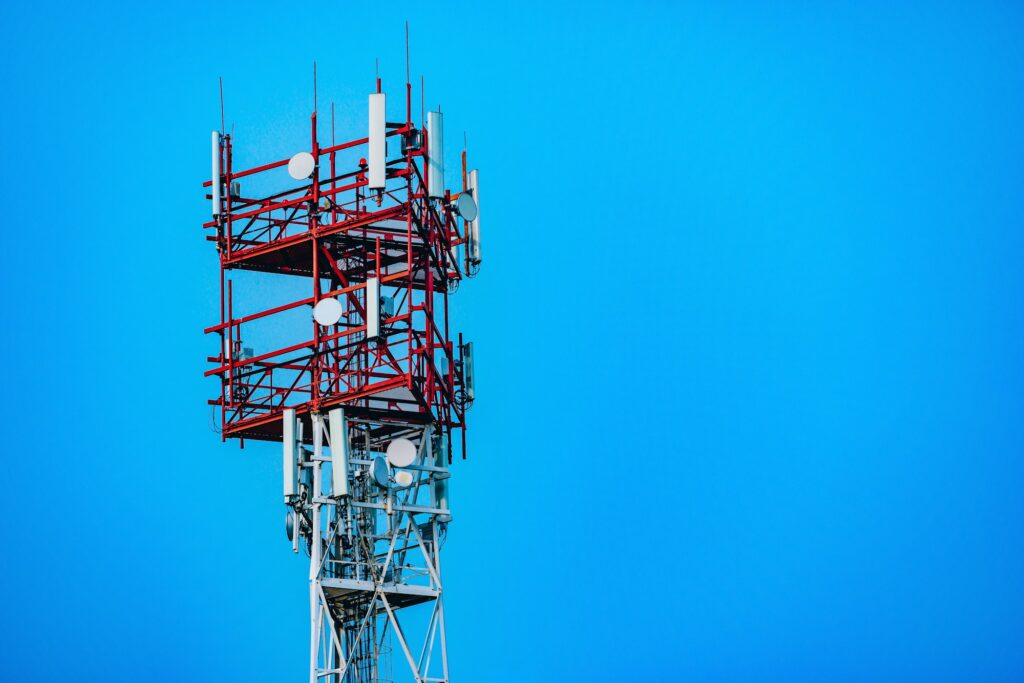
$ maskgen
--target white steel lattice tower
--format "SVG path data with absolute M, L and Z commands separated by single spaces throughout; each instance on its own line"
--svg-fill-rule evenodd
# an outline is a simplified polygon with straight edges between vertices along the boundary
M 446 448 L 443 435 L 433 435 L 431 425 L 400 425 L 347 419 L 344 408 L 332 408 L 327 415 L 311 414 L 312 448 L 300 446 L 303 424 L 289 408 L 284 416 L 294 439 L 285 442 L 285 468 L 297 467 L 294 488 L 286 481 L 285 498 L 290 507 L 288 524 L 296 549 L 302 542 L 310 554 L 310 596 L 312 629 L 311 680 L 336 674 L 338 680 L 365 681 L 391 680 L 379 663 L 390 649 L 384 637 L 389 631 L 416 680 L 448 680 L 440 559 L 440 551 L 448 521 Z M 401 626 L 398 610 L 422 603 L 432 603 L 425 638 L 417 649 Z M 416 456 L 409 464 L 389 474 L 388 446 L 409 444 Z

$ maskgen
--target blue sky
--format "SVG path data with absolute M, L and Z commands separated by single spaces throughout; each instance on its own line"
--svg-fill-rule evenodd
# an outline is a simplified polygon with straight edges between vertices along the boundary
M 420 5 L 227 3 L 96 4 L 43 2 L 0 7 L 6 198 L 3 272 L 6 444 L 0 479 L 1 680 L 135 681 L 297 680 L 305 675 L 308 635 L 306 570 L 283 538 L 278 448 L 223 446 L 209 428 L 204 359 L 216 343 L 201 332 L 217 319 L 215 254 L 203 240 L 210 129 L 218 127 L 217 76 L 222 76 L 240 165 L 282 158 L 307 145 L 313 59 L 318 61 L 321 110 L 337 101 L 339 138 L 360 136 L 376 58 L 395 103 L 404 83 L 403 21 L 411 23 L 413 74 L 425 74 L 427 107 L 442 104 L 451 140 L 467 130 L 471 163 L 481 169 L 485 265 L 481 276 L 459 290 L 452 316 L 477 346 L 478 399 L 471 416 L 471 459 L 456 466 L 451 492 L 455 517 L 445 554 L 450 653 L 455 681 L 1014 681 L 1024 679 L 1024 511 L 1021 223 L 1024 93 L 1022 11 L 1011 3 L 532 3 Z

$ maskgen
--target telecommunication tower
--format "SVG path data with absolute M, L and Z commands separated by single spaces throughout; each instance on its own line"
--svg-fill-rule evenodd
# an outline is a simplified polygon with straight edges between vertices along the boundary
M 221 322 L 205 330 L 219 337 L 219 353 L 207 359 L 215 366 L 204 374 L 220 378 L 220 394 L 209 402 L 218 413 L 222 438 L 282 442 L 286 525 L 293 550 L 309 555 L 311 639 L 309 680 L 343 683 L 390 681 L 406 664 L 414 681 L 449 681 L 440 554 L 451 517 L 448 492 L 453 449 L 466 456 L 466 412 L 474 400 L 473 345 L 450 329 L 449 298 L 463 279 L 475 275 L 480 265 L 478 173 L 467 170 L 464 150 L 460 191 L 444 188 L 444 131 L 441 111 L 430 111 L 418 126 L 412 120 L 412 86 L 406 80 L 404 122 L 388 121 L 386 96 L 379 80 L 368 98 L 367 129 L 355 140 L 321 146 L 314 107 L 309 148 L 285 159 L 246 169 L 233 168 L 231 134 L 212 132 L 212 179 L 206 182 L 213 218 L 203 225 L 220 258 Z M 309 284 L 309 296 L 289 301 L 263 301 L 257 311 L 235 312 L 231 272 L 241 270 L 295 277 Z M 258 325 L 289 341 L 264 347 L 251 329 Z

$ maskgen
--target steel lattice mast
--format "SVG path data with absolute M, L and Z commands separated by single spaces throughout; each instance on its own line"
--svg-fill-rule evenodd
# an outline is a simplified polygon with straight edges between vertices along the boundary
M 220 256 L 221 322 L 205 331 L 220 336 L 220 351 L 206 375 L 220 377 L 221 392 L 210 404 L 219 409 L 222 439 L 282 441 L 287 524 L 294 551 L 305 550 L 310 557 L 311 683 L 323 680 L 349 683 L 392 680 L 390 651 L 415 681 L 448 681 L 440 550 L 451 518 L 448 503 L 449 468 L 456 440 L 466 457 L 466 412 L 473 400 L 472 346 L 449 329 L 449 296 L 464 277 L 472 276 L 480 265 L 477 173 L 467 173 L 463 151 L 461 192 L 445 190 L 442 116 L 430 111 L 424 127 L 411 122 L 411 85 L 406 83 L 404 123 L 387 122 L 380 79 L 369 98 L 368 136 L 320 148 L 316 111 L 312 114 L 310 150 L 286 159 L 243 170 L 233 169 L 231 135 L 213 132 L 213 180 L 207 183 L 214 218 L 204 225 Z M 299 277 L 311 283 L 311 295 L 300 300 L 261 303 L 261 311 L 234 313 L 233 269 Z M 266 349 L 248 333 L 252 327 L 269 325 L 295 340 Z M 285 167 L 301 185 L 248 194 L 243 187 L 280 187 Z M 424 605 L 408 613 L 417 627 L 409 631 L 404 609 Z

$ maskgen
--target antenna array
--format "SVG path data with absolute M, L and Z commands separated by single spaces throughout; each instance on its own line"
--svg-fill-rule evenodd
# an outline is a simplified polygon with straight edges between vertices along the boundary
M 212 133 L 212 179 L 207 183 L 213 218 L 203 225 L 220 258 L 221 322 L 205 330 L 220 342 L 206 375 L 220 379 L 220 393 L 209 402 L 220 412 L 222 438 L 282 442 L 286 528 L 294 551 L 309 555 L 311 626 L 310 681 L 362 682 L 390 680 L 393 642 L 415 681 L 448 681 L 440 552 L 451 518 L 448 485 L 454 450 L 466 456 L 466 414 L 474 399 L 472 345 L 450 329 L 449 298 L 462 279 L 476 274 L 480 264 L 478 179 L 473 170 L 458 193 L 444 187 L 443 123 L 439 112 L 429 112 L 426 131 L 413 125 L 410 84 L 405 84 L 405 121 L 388 122 L 386 96 L 378 80 L 368 101 L 366 134 L 335 145 L 320 146 L 314 109 L 309 149 L 251 169 L 233 168 L 233 138 L 223 131 Z M 265 302 L 259 311 L 236 316 L 232 272 L 241 270 L 303 278 L 310 284 L 310 295 L 296 300 Z M 399 616 L 417 605 L 426 605 L 423 644 L 416 650 Z M 253 328 L 269 325 L 290 343 L 262 344 Z M 271 193 L 246 193 L 246 186 L 279 188 Z M 295 324 L 295 311 L 309 311 L 308 322 Z

